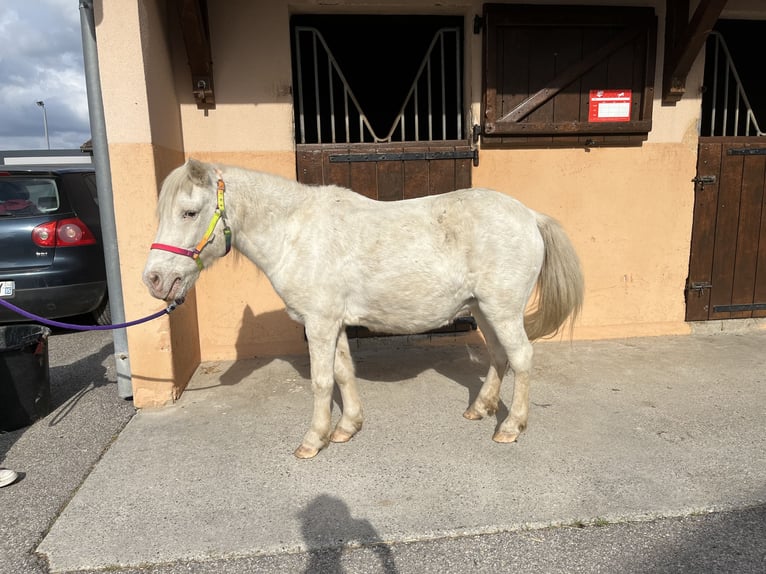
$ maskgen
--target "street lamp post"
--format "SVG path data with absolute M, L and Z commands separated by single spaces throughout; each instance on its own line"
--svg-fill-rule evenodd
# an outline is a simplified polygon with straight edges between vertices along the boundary
M 36 105 L 42 108 L 43 113 L 44 125 L 44 130 L 47 149 L 50 150 L 50 145 L 48 129 L 47 114 L 44 101 L 40 100 L 41 101 L 36 101 Z

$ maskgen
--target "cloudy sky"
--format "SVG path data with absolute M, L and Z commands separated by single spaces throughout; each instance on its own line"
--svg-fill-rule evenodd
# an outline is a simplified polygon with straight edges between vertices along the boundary
M 45 101 L 51 149 L 77 148 L 90 138 L 90 134 L 82 53 L 79 8 L 79 0 L 0 0 L 0 37 L 2 41 L 0 49 L 0 150 L 45 149 L 43 110 L 35 101 Z

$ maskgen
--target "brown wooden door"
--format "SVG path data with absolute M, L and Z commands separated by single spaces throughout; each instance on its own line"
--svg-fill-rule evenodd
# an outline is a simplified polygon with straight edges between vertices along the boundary
M 377 200 L 392 201 L 443 193 L 471 186 L 471 169 L 474 153 L 466 141 L 426 142 L 370 144 L 303 144 L 297 146 L 297 168 L 299 181 L 308 184 L 333 184 L 348 188 L 358 193 Z
M 737 318 L 766 317 L 766 176 L 766 142 L 761 138 L 711 138 L 700 138 L 697 175 L 695 179 L 695 200 L 689 272 L 686 291 L 686 319 L 690 321 Z

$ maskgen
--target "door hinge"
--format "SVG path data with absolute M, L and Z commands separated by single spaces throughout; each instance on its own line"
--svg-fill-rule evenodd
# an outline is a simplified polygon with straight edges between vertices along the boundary
M 741 148 L 733 149 L 731 148 L 727 150 L 727 155 L 734 156 L 741 156 L 762 155 L 766 155 L 766 148 Z
M 712 308 L 715 313 L 726 312 L 741 312 L 758 311 L 762 311 L 766 310 L 766 303 L 754 303 L 752 304 L 743 304 L 721 305 L 717 305 Z
M 473 159 L 475 164 L 478 160 L 478 150 L 444 151 L 406 152 L 370 153 L 332 154 L 328 156 L 330 163 L 348 163 L 371 162 L 410 161 L 442 160 L 461 159 Z

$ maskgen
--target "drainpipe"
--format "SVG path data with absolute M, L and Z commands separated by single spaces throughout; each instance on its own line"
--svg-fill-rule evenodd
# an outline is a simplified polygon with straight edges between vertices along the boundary
M 95 21 L 92 0 L 80 0 L 79 4 L 84 64 L 92 143 L 101 223 L 110 308 L 113 323 L 125 323 L 125 315 L 116 228 L 114 216 L 114 205 L 109 156 L 101 88 L 95 29 Z M 126 329 L 112 330 L 116 365 L 118 396 L 127 400 L 132 397 L 132 386 Z

